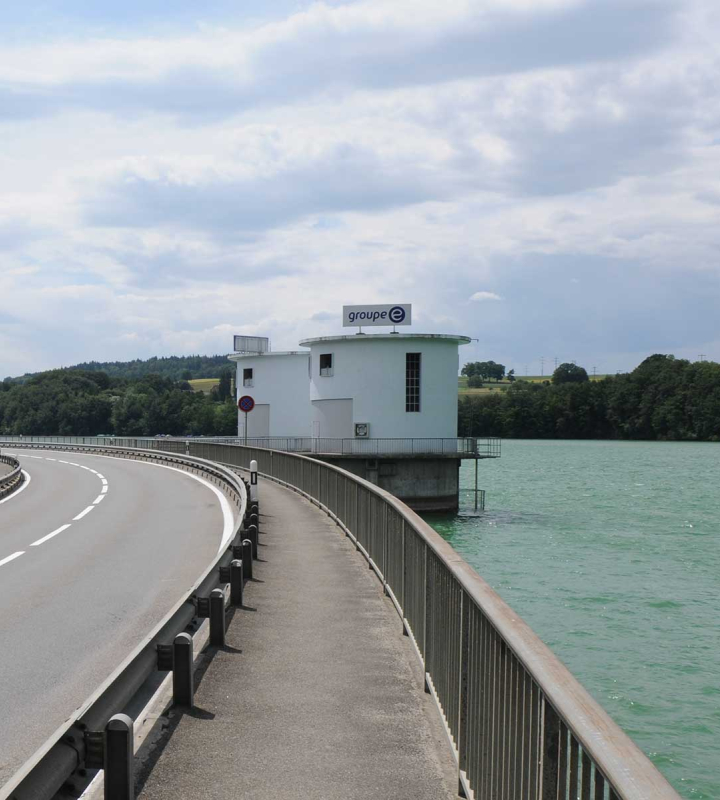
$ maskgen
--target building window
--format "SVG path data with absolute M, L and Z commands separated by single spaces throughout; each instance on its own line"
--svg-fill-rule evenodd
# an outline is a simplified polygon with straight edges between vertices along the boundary
M 421 366 L 421 353 L 406 353 L 406 412 L 420 412 L 420 388 Z
M 329 377 L 333 375 L 333 354 L 320 354 L 319 359 L 319 375 L 325 377 Z
M 243 368 L 243 387 L 253 387 L 253 368 Z

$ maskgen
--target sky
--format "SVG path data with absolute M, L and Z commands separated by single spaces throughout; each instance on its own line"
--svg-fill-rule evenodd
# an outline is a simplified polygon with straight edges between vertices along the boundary
M 82 362 L 230 352 L 233 334 L 269 336 L 274 350 L 295 349 L 300 338 L 342 333 L 343 304 L 413 303 L 413 332 L 454 333 L 478 339 L 461 350 L 462 361 L 493 359 L 522 374 L 549 373 L 557 361 L 572 361 L 600 374 L 630 370 L 652 353 L 720 360 L 720 4 L 713 0 L 395 0 L 198 2 L 148 0 L 26 0 L 4 8 L 0 26 L 0 378 Z

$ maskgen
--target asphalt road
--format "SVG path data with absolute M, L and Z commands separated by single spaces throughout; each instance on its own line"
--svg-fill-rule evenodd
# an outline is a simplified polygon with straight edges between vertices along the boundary
M 53 451 L 25 451 L 6 448 L 5 452 L 16 452 L 31 481 L 0 505 L 0 787 L 112 671 L 191 586 L 219 550 L 225 522 L 219 498 L 211 487 L 183 472 L 131 460 Z

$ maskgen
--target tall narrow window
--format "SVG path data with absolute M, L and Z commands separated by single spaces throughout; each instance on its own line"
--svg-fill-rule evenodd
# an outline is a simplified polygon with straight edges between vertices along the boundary
M 243 386 L 248 387 L 253 387 L 253 368 L 243 368 Z
M 333 354 L 320 354 L 319 359 L 319 372 L 320 376 L 329 377 L 333 375 Z
M 406 353 L 406 412 L 420 412 L 420 389 L 421 367 L 421 353 Z

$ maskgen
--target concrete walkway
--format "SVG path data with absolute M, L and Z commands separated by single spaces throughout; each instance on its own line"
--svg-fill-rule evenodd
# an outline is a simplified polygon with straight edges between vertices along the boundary
M 244 608 L 234 612 L 225 649 L 210 648 L 192 712 L 170 711 L 165 732 L 145 765 L 138 770 L 139 797 L 143 800 L 257 798 L 321 800 L 455 799 L 457 786 L 455 767 L 435 707 L 423 690 L 420 668 L 395 612 L 367 563 L 328 517 L 299 495 L 265 480 L 260 487 L 260 561 L 255 563 L 254 581 L 245 585 Z

